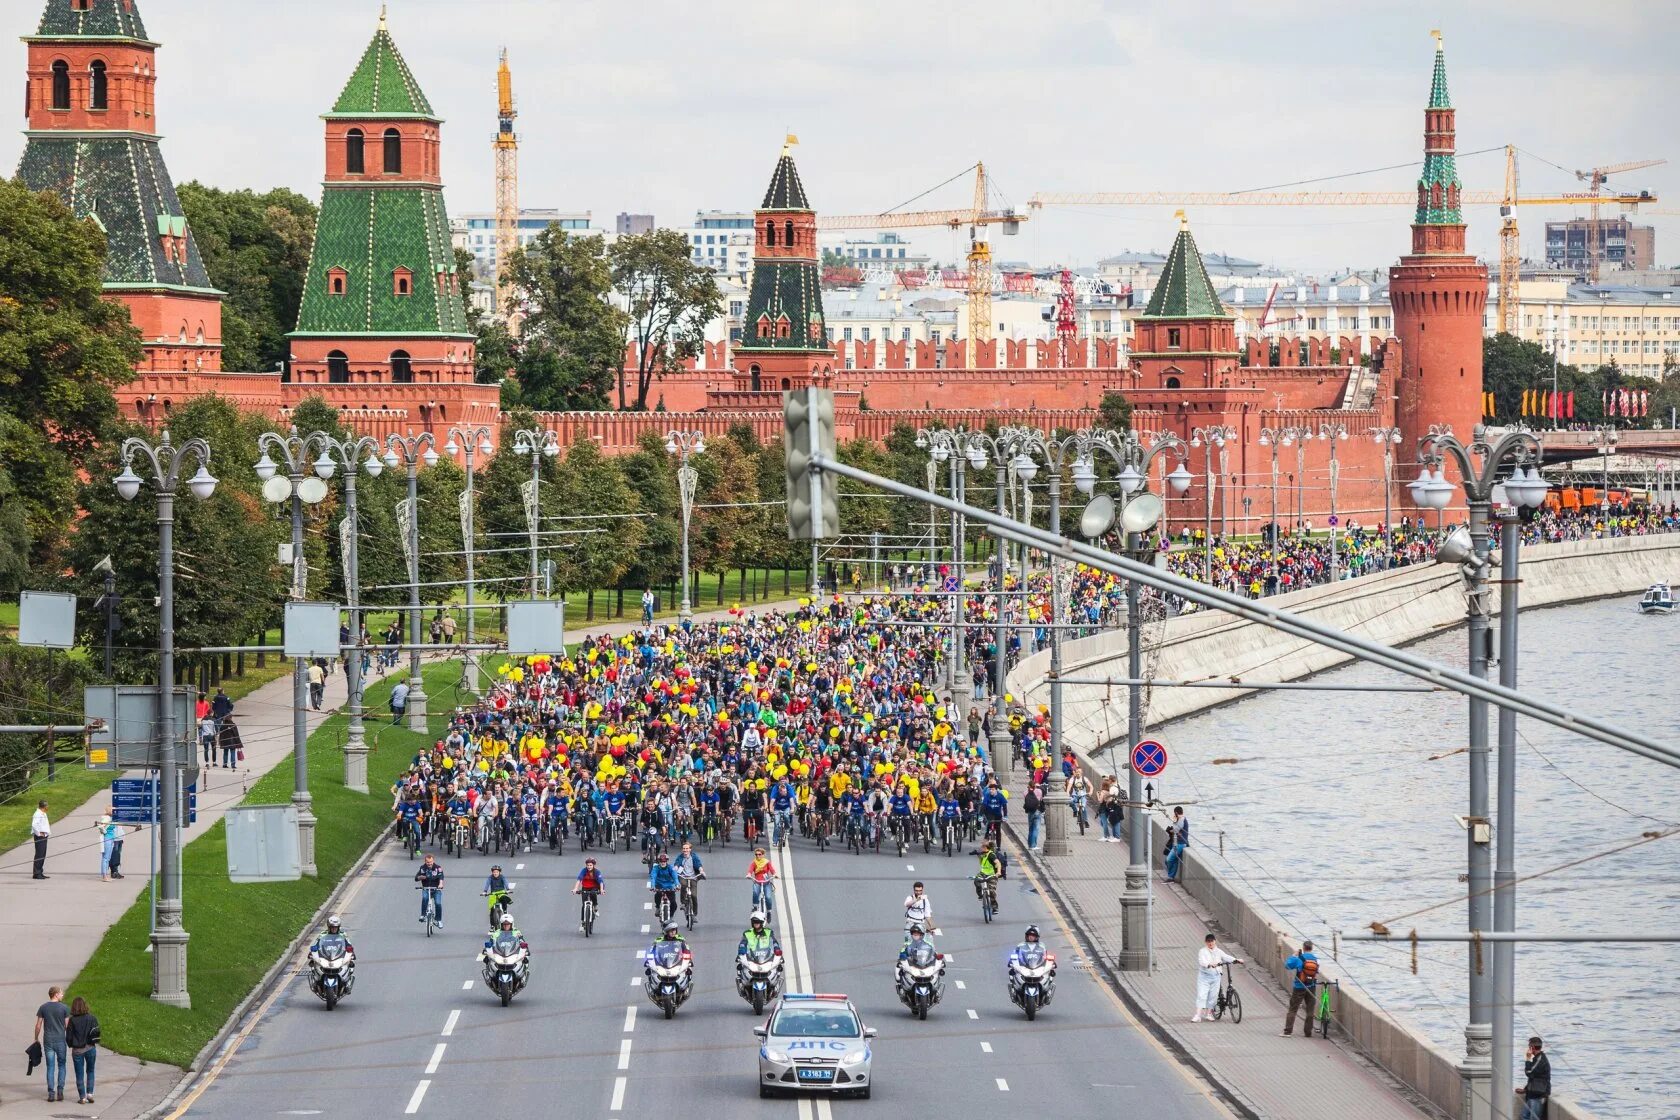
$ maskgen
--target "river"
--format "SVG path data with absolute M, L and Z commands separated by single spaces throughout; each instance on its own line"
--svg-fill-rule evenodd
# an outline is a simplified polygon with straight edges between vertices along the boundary
M 1293 692 L 1274 692 L 1185 719 L 1162 730 L 1173 759 L 1161 796 L 1189 802 L 1196 844 L 1205 857 L 1224 839 L 1224 859 L 1213 863 L 1325 953 L 1330 929 L 1357 931 L 1375 919 L 1401 932 L 1464 929 L 1465 838 L 1454 816 L 1467 811 L 1467 754 L 1451 753 L 1466 744 L 1466 701 L 1455 693 Z M 1644 832 L 1680 823 L 1680 771 L 1526 719 L 1518 722 L 1518 876 L 1517 910 L 1519 931 L 1680 931 L 1680 835 L 1630 847 Z M 1518 947 L 1516 1041 L 1519 1060 L 1528 1035 L 1544 1036 L 1557 1090 L 1606 1120 L 1674 1120 L 1680 1105 L 1680 945 L 1528 944 Z M 1524 613 L 1520 627 L 1519 686 L 1668 743 L 1678 742 L 1674 680 L 1680 616 L 1638 616 L 1635 596 Z M 1420 1027 L 1451 1054 L 1463 1054 L 1467 947 L 1425 946 L 1412 976 L 1409 949 L 1352 942 L 1341 947 L 1341 967 L 1388 1011 Z M 1411 647 L 1434 661 L 1465 666 L 1463 630 Z M 1322 675 L 1320 681 L 1386 683 L 1408 680 L 1361 664 Z

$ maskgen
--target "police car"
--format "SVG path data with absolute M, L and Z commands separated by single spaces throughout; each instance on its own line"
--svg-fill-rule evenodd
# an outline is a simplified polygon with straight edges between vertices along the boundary
M 855 1007 L 844 994 L 784 994 L 764 1026 L 753 1028 L 761 1043 L 759 1054 L 759 1096 L 772 1097 L 780 1091 L 815 1091 L 853 1094 L 866 1099 L 871 1095 L 871 1040 L 876 1037 L 876 1029 L 864 1026 Z

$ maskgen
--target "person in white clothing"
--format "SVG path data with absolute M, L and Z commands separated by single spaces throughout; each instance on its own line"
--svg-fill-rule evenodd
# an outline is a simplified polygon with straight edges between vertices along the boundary
M 51 833 L 51 823 L 48 814 L 48 803 L 46 799 L 40 799 L 31 820 L 31 831 L 34 844 L 34 853 L 32 879 L 43 880 L 50 878 L 44 872 L 48 841 Z
M 1201 1022 L 1205 1013 L 1210 1020 L 1220 987 L 1222 967 L 1228 963 L 1243 963 L 1241 959 L 1229 955 L 1220 948 L 1213 933 L 1208 933 L 1204 940 L 1204 946 L 1198 953 L 1197 990 L 1196 1010 L 1191 1022 Z
M 931 918 L 931 901 L 925 892 L 925 886 L 920 880 L 913 884 L 912 893 L 904 900 L 905 922 L 906 933 L 911 926 L 918 925 L 928 932 L 935 932 Z

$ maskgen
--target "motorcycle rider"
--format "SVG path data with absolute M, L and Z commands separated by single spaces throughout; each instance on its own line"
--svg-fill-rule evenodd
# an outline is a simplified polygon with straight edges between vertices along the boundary
M 481 962 L 485 961 L 490 950 L 499 936 L 510 934 L 519 939 L 522 961 L 522 965 L 528 966 L 529 952 L 528 944 L 516 926 L 511 912 L 504 912 L 498 930 L 493 931 L 487 936 L 482 950 L 477 959 Z
M 344 939 L 345 974 L 346 989 L 353 983 L 355 968 L 355 953 L 352 945 L 343 933 L 341 919 L 337 914 L 328 916 L 325 931 L 314 940 L 309 949 L 311 969 L 311 988 L 317 987 L 319 976 L 313 962 L 314 955 L 319 952 L 324 937 L 340 937 Z
M 511 889 L 503 873 L 501 866 L 497 864 L 492 866 L 482 889 L 481 896 L 487 897 L 489 909 L 493 911 L 499 902 L 505 904 L 510 901 L 509 895 Z
M 781 949 L 779 941 L 767 924 L 765 912 L 756 910 L 751 913 L 749 929 L 744 930 L 738 948 L 738 958 L 743 958 L 751 951 L 768 948 L 775 952 Z
M 1024 933 L 1023 941 L 1011 951 L 1009 962 L 1013 964 L 1019 961 L 1023 951 L 1031 947 L 1038 947 L 1042 944 L 1039 928 L 1034 924 L 1027 927 Z
M 677 870 L 671 866 L 668 853 L 661 851 L 656 862 L 650 869 L 647 888 L 655 893 L 654 903 L 656 914 L 662 900 L 669 904 L 670 910 L 666 913 L 674 913 L 676 905 L 676 893 L 680 884 Z
M 445 875 L 444 868 L 437 864 L 433 853 L 427 853 L 421 866 L 417 869 L 414 878 L 421 888 L 421 900 L 418 921 L 424 922 L 428 900 L 433 904 L 438 929 L 443 930 L 443 907 L 442 903 L 443 883 Z
M 901 963 L 906 960 L 911 952 L 919 945 L 932 943 L 927 941 L 924 928 L 919 924 L 912 924 L 907 932 L 906 940 L 899 954 L 898 959 Z

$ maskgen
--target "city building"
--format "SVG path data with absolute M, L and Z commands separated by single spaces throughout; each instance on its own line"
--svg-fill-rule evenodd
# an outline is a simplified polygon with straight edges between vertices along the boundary
M 901 271 L 907 269 L 926 269 L 932 260 L 928 255 L 917 250 L 897 233 L 884 231 L 871 238 L 847 238 L 833 246 L 832 250 L 844 259 L 846 264 L 865 270 Z
M 495 213 L 467 213 L 457 217 L 450 225 L 451 245 L 470 251 L 474 256 L 476 280 L 494 282 L 497 264 L 496 217 Z M 520 209 L 516 228 L 517 245 L 522 248 L 553 224 L 575 235 L 593 233 L 591 211 L 569 212 L 552 209 Z
M 646 234 L 655 228 L 655 217 L 650 214 L 634 214 L 621 212 L 616 216 L 614 232 L 619 236 Z
M 1594 247 L 1598 247 L 1601 263 L 1600 279 L 1606 279 L 1613 270 L 1624 268 L 1640 270 L 1655 267 L 1655 229 L 1649 226 L 1637 226 L 1626 216 L 1600 217 L 1596 223 L 1589 217 L 1546 223 L 1546 261 L 1550 266 L 1566 268 L 1583 277 L 1588 273 Z
M 34 35 L 27 37 L 27 142 L 17 173 L 26 186 L 59 194 L 77 216 L 97 221 L 107 238 L 104 290 L 126 305 L 145 348 L 140 370 L 213 371 L 221 369 L 221 294 L 210 282 L 162 156 L 155 102 L 157 42 L 150 39 L 135 3 L 111 0 L 77 3 L 48 3 Z
M 679 228 L 678 232 L 687 239 L 691 247 L 691 260 L 721 274 L 729 275 L 745 282 L 751 273 L 754 259 L 754 216 L 753 212 L 711 210 L 697 212 L 693 226 Z
M 1613 362 L 1627 374 L 1658 378 L 1669 376 L 1680 364 L 1680 288 L 1582 284 L 1565 277 L 1523 279 L 1518 286 L 1518 336 L 1554 351 L 1561 362 L 1589 368 Z

